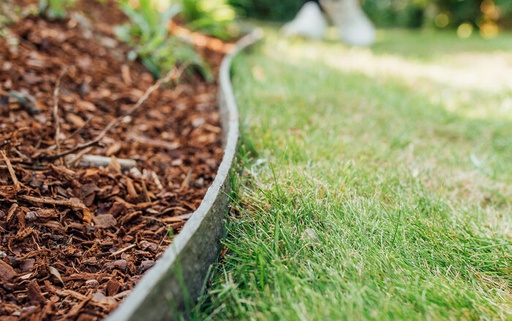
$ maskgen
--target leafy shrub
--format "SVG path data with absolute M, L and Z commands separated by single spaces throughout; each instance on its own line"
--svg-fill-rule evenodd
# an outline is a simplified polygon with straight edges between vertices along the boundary
M 439 12 L 444 13 L 449 17 L 449 26 L 457 27 L 463 23 L 470 23 L 475 27 L 482 29 L 484 29 L 492 25 L 504 27 L 511 27 L 512 13 L 512 2 L 509 0 L 470 0 L 460 1 L 450 0 L 448 1 L 434 0 Z
M 153 1 L 149 0 L 139 0 L 136 6 L 133 5 L 133 1 L 123 0 L 120 4 L 122 10 L 129 18 L 131 23 L 117 27 L 115 31 L 119 39 L 133 46 L 135 49 L 130 53 L 129 58 L 134 59 L 139 58 L 143 64 L 155 77 L 159 77 L 161 73 L 165 73 L 170 70 L 178 63 L 188 63 L 196 65 L 206 78 L 212 78 L 205 64 L 190 45 L 179 39 L 170 35 L 167 27 L 168 21 L 180 12 L 180 7 L 175 4 L 170 6 L 167 10 L 160 12 Z
M 484 31 L 488 27 L 496 29 L 512 27 L 512 1 L 508 0 L 385 0 L 365 0 L 363 6 L 365 10 L 373 21 L 380 26 L 390 26 L 411 27 L 432 26 L 439 28 L 456 28 L 463 24 L 469 24 Z

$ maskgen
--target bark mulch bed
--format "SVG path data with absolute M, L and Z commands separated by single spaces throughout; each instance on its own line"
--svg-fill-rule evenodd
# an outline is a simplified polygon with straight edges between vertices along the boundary
M 125 59 L 128 48 L 118 42 L 113 34 L 113 26 L 121 24 L 125 19 L 113 0 L 101 6 L 93 0 L 78 2 L 78 10 L 66 21 L 49 21 L 33 15 L 11 26 L 11 39 L 0 38 L 0 320 L 98 320 L 110 312 L 128 294 L 144 272 L 151 268 L 172 240 L 169 234 L 179 233 L 191 213 L 197 208 L 214 177 L 222 156 L 220 119 L 216 107 L 217 87 L 190 72 L 154 91 L 133 113 L 123 117 L 155 83 L 155 79 L 139 64 Z M 208 48 L 207 40 L 203 47 L 198 49 L 216 70 L 223 53 Z M 108 162 L 102 166 L 92 155 L 104 156 Z M 38 4 L 35 0 L 23 0 L 24 4 Z M 105 128 L 117 120 L 114 126 L 105 134 Z M 71 155 L 57 156 L 72 151 Z

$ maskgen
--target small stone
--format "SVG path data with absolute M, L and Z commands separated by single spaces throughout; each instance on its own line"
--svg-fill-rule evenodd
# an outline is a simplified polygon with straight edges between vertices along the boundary
M 34 211 L 30 211 L 25 214 L 25 218 L 28 222 L 32 222 L 36 221 L 38 217 L 38 213 Z
M 89 280 L 88 279 L 85 283 L 88 288 L 97 288 L 99 286 L 99 282 L 97 280 L 93 279 Z

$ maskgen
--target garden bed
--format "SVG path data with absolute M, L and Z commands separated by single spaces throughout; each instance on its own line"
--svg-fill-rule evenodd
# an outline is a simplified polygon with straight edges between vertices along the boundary
M 126 59 L 128 48 L 119 43 L 113 34 L 113 28 L 126 20 L 113 1 L 100 6 L 97 2 L 82 1 L 69 20 L 51 22 L 34 15 L 12 25 L 9 37 L 0 38 L 0 152 L 0 319 L 61 320 L 68 319 L 91 320 L 100 319 L 113 310 L 124 297 L 128 295 L 143 273 L 152 267 L 173 239 L 169 235 L 179 233 L 190 216 L 198 207 L 215 176 L 223 153 L 220 117 L 216 107 L 217 83 L 206 83 L 198 74 L 176 72 L 171 76 L 174 81 L 157 90 L 154 77 L 138 63 Z M 197 49 L 213 68 L 215 75 L 223 55 L 222 47 L 215 41 L 217 51 L 205 45 Z M 103 165 L 93 156 L 107 157 L 107 163 Z M 83 161 L 92 158 L 92 164 Z M 24 1 L 33 5 L 37 1 Z

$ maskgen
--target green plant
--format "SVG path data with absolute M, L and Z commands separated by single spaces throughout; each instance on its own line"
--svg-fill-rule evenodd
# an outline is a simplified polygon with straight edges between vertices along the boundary
M 239 15 L 247 17 L 275 21 L 284 21 L 291 20 L 297 12 L 301 5 L 301 1 L 293 0 L 273 1 L 275 0 L 261 0 L 257 1 L 249 0 L 228 0 L 229 4 L 237 11 Z
M 119 39 L 135 47 L 134 51 L 130 53 L 129 58 L 134 59 L 139 58 L 146 68 L 156 77 L 166 72 L 171 69 L 178 63 L 189 63 L 199 67 L 199 70 L 206 79 L 210 79 L 211 75 L 207 67 L 200 57 L 196 54 L 191 46 L 183 40 L 173 37 L 169 33 L 167 23 L 172 18 L 180 12 L 180 7 L 175 4 L 162 12 L 159 11 L 154 2 L 150 0 L 142 0 L 138 1 L 138 5 L 134 6 L 127 1 L 123 0 L 120 4 L 122 10 L 129 18 L 131 23 L 120 26 L 115 29 L 116 34 Z
M 231 6 L 228 5 L 225 0 L 180 0 L 179 3 L 181 4 L 182 8 L 180 15 L 186 22 L 188 27 L 190 28 L 215 37 L 223 39 L 229 39 L 234 37 L 237 32 L 233 22 L 235 17 L 235 13 Z
M 39 0 L 39 13 L 49 19 L 61 19 L 67 17 L 67 11 L 77 0 Z

